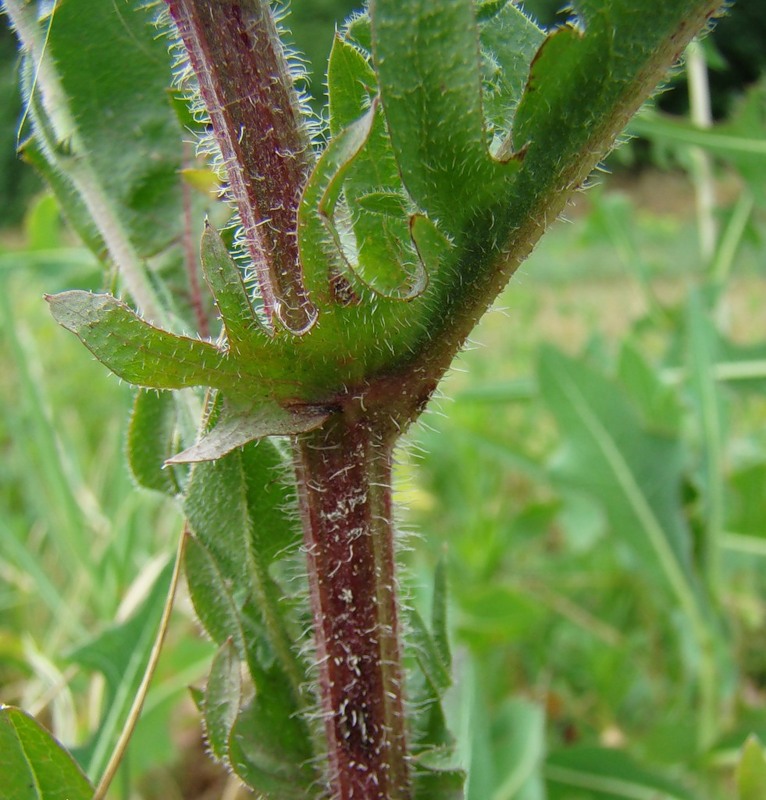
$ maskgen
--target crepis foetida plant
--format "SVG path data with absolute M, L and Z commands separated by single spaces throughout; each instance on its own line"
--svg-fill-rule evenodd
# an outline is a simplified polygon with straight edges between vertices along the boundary
M 397 800 L 462 797 L 464 779 L 441 704 L 450 680 L 443 574 L 436 574 L 432 621 L 399 609 L 391 483 L 392 453 L 401 435 L 421 412 L 471 331 L 541 236 L 692 39 L 720 9 L 720 0 L 575 0 L 570 24 L 546 32 L 508 0 L 372 0 L 336 33 L 327 71 L 328 110 L 321 120 L 307 112 L 294 59 L 283 44 L 281 15 L 268 0 L 168 0 L 158 5 L 61 0 L 47 18 L 23 0 L 3 0 L 22 45 L 32 131 L 22 150 L 47 178 L 87 244 L 118 271 L 125 299 L 75 290 L 47 297 L 53 316 L 117 376 L 140 388 L 129 434 L 131 467 L 141 484 L 179 497 L 188 521 L 184 566 L 197 615 L 219 648 L 200 702 L 209 749 L 262 797 Z M 194 171 L 181 158 L 191 130 L 223 185 L 235 217 L 220 234 L 213 222 L 221 208 L 187 196 Z M 201 270 L 217 315 L 195 282 L 190 231 L 201 234 Z M 109 42 L 82 42 L 78 27 L 86 17 L 114 36 Z

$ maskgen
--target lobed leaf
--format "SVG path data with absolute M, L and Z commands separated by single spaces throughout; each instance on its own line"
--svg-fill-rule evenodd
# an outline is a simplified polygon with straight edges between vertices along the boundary
M 484 112 L 491 142 L 490 151 L 500 160 L 509 156 L 512 151 L 509 135 L 513 124 L 514 114 L 522 96 L 529 73 L 532 60 L 545 38 L 545 33 L 513 3 L 506 2 L 499 9 L 487 10 L 480 20 L 479 33 L 482 57 L 482 83 Z
M 450 234 L 457 235 L 473 212 L 486 206 L 502 188 L 509 173 L 490 157 L 481 101 L 481 68 L 479 54 L 479 36 L 473 0 L 446 0 L 435 5 L 428 0 L 374 0 L 370 5 L 373 40 L 373 53 L 385 114 L 394 151 L 404 185 L 417 206 L 442 224 Z
M 237 386 L 235 370 L 222 351 L 211 343 L 173 334 L 155 327 L 144 321 L 125 304 L 110 295 L 97 294 L 76 290 L 46 297 L 55 320 L 66 329 L 76 334 L 90 351 L 117 376 L 137 386 L 160 389 L 175 389 L 193 386 L 218 386 L 222 383 L 232 390 Z

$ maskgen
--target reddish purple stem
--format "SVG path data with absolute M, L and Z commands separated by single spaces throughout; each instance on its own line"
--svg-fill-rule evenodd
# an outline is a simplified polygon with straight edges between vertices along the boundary
M 165 0 L 189 57 L 228 176 L 229 188 L 240 215 L 245 245 L 253 263 L 267 315 L 271 319 L 275 313 L 288 329 L 299 332 L 309 327 L 316 316 L 303 288 L 296 233 L 298 203 L 314 159 L 284 53 L 267 3 L 242 0 Z
M 410 796 L 405 734 L 394 570 L 393 531 L 391 516 L 391 448 L 366 421 L 351 421 L 341 414 L 318 431 L 300 438 L 296 458 L 315 629 L 321 698 L 329 750 L 332 800 L 404 800 Z

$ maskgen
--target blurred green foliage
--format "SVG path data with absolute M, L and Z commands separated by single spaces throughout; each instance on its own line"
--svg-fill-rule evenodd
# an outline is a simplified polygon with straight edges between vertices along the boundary
M 557 225 L 498 303 L 507 311 L 488 316 L 473 338 L 490 347 L 466 352 L 443 391 L 448 397 L 413 431 L 398 468 L 401 498 L 408 507 L 401 526 L 428 533 L 404 553 L 413 605 L 426 609 L 434 564 L 445 561 L 451 585 L 450 614 L 460 692 L 452 697 L 451 716 L 458 721 L 464 758 L 472 767 L 467 800 L 602 800 L 613 797 L 693 797 L 699 800 L 760 797 L 764 756 L 752 738 L 737 772 L 738 753 L 752 733 L 766 741 L 766 506 L 766 331 L 763 326 L 765 209 L 755 190 L 764 156 L 740 151 L 718 153 L 719 185 L 736 189 L 716 210 L 721 232 L 713 263 L 702 263 L 687 209 L 693 199 L 685 183 L 661 214 L 656 204 L 668 200 L 668 182 L 649 185 L 647 204 L 607 186 L 587 194 L 576 226 Z M 131 391 L 86 358 L 77 342 L 51 323 L 40 297 L 44 290 L 100 287 L 102 278 L 90 254 L 64 241 L 55 202 L 46 195 L 26 211 L 23 249 L 0 248 L 0 507 L 0 678 L 5 700 L 31 708 L 92 763 L 95 720 L 135 683 L 135 674 L 115 674 L 127 651 L 144 657 L 166 558 L 181 525 L 175 508 L 150 492 L 137 493 L 123 463 Z M 197 638 L 187 609 L 180 611 L 116 796 L 158 798 L 186 721 L 181 698 L 207 667 L 211 647 Z M 691 634 L 688 611 L 668 587 L 655 553 L 636 547 L 636 504 L 655 516 L 670 513 L 685 540 L 694 585 L 703 583 L 712 603 L 713 652 L 703 653 Z M 326 54 L 337 4 L 297 3 L 292 25 L 299 48 Z M 700 698 L 694 683 L 703 662 L 715 669 L 717 714 L 713 739 L 700 748 Z M 722 131 L 746 142 L 766 142 L 756 114 L 743 114 Z M 600 429 L 576 401 L 587 396 L 597 422 L 617 416 L 609 434 Z M 626 472 L 639 489 L 631 495 L 616 478 Z

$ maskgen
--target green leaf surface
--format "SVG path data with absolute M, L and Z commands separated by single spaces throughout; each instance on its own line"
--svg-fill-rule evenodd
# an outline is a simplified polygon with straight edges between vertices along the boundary
M 448 665 L 443 662 L 440 651 L 436 646 L 433 636 L 416 610 L 412 610 L 409 618 L 411 642 L 421 669 L 429 683 L 435 696 L 440 697 L 451 684 L 451 678 Z
M 541 768 L 545 754 L 545 714 L 541 705 L 519 698 L 512 698 L 501 707 L 495 717 L 493 731 L 494 750 L 496 755 L 495 773 L 498 777 L 498 783 L 492 795 L 492 800 L 511 800 L 529 796 L 542 782 Z
M 230 581 L 234 587 L 247 586 L 246 545 L 251 525 L 247 504 L 246 491 L 241 459 L 238 453 L 232 453 L 215 461 L 198 463 L 193 467 L 184 505 L 184 510 L 191 529 L 197 538 L 210 552 L 226 581 Z M 224 639 L 232 633 L 227 632 Z
M 647 431 L 632 404 L 620 389 L 584 362 L 569 358 L 548 346 L 542 352 L 539 368 L 539 383 L 543 398 L 556 419 L 562 434 L 563 446 L 554 464 L 554 475 L 567 486 L 587 492 L 603 505 L 615 534 L 623 538 L 647 567 L 647 576 L 660 576 L 663 583 L 696 619 L 699 614 L 699 601 L 691 571 L 690 536 L 680 512 L 680 485 L 683 457 L 679 441 Z
M 547 781 L 548 795 L 552 800 L 566 800 L 576 793 L 577 798 L 601 800 L 692 800 L 693 796 L 689 791 L 670 780 L 637 764 L 626 754 L 620 751 L 601 748 L 576 747 L 554 752 L 548 757 L 544 770 Z
M 229 638 L 220 648 L 213 661 L 205 690 L 203 710 L 207 742 L 214 756 L 220 761 L 225 761 L 228 755 L 229 739 L 238 715 L 241 701 L 242 690 L 240 672 L 240 664 L 235 647 Z
M 250 343 L 256 340 L 262 343 L 268 340 L 268 335 L 258 320 L 243 281 L 240 269 L 231 257 L 219 234 L 210 224 L 206 222 L 201 245 L 201 258 L 203 273 L 216 302 L 218 310 L 223 322 L 229 346 L 234 352 L 246 354 Z
M 701 554 L 702 566 L 711 594 L 715 595 L 720 584 L 718 562 L 726 512 L 723 478 L 726 472 L 725 457 L 725 444 L 727 437 L 727 419 L 725 397 L 715 379 L 714 370 L 718 355 L 719 337 L 709 317 L 709 312 L 699 291 L 692 291 L 687 304 L 688 363 L 689 367 L 691 399 L 696 409 L 695 420 L 697 425 L 700 459 L 701 516 L 704 521 Z
M 512 127 L 514 114 L 521 98 L 529 73 L 532 60 L 545 38 L 545 33 L 514 4 L 509 2 L 502 5 L 500 9 L 483 17 L 479 28 L 483 70 L 482 83 L 484 112 L 487 120 L 488 133 L 492 138 L 491 150 L 496 157 L 503 157 L 509 144 L 507 140 Z
M 179 486 L 172 469 L 162 468 L 174 449 L 176 426 L 176 413 L 175 400 L 170 392 L 140 391 L 136 394 L 127 435 L 127 451 L 129 464 L 133 477 L 140 486 L 173 496 L 179 492 Z
M 110 295 L 94 294 L 82 291 L 70 291 L 46 297 L 55 320 L 65 328 L 76 334 L 95 356 L 119 377 L 137 386 L 161 389 L 174 389 L 200 385 L 218 386 L 225 382 L 229 389 L 234 383 L 232 367 L 221 350 L 211 343 L 172 334 L 151 325 L 143 320 L 125 304 Z
M 240 409 L 225 405 L 218 420 L 211 430 L 203 434 L 196 444 L 180 453 L 167 459 L 166 464 L 170 465 L 175 464 L 214 461 L 249 443 L 272 435 L 283 436 L 309 432 L 321 426 L 329 417 L 331 412 L 323 408 L 297 407 L 288 411 L 276 403 L 265 400 L 252 409 Z
M 168 91 L 171 77 L 171 61 L 165 38 L 156 35 L 153 9 L 139 2 L 93 4 L 87 0 L 69 0 L 56 5 L 51 17 L 45 48 L 67 103 L 66 116 L 72 125 L 67 142 L 73 157 L 87 159 L 101 194 L 125 227 L 135 249 L 144 257 L 157 252 L 177 237 L 182 216 L 182 202 L 179 177 L 183 135 L 172 108 Z M 48 18 L 40 23 L 46 29 Z M 56 111 L 51 116 L 57 121 Z
M 766 796 L 766 758 L 763 747 L 757 737 L 753 735 L 745 743 L 740 760 L 737 766 L 736 776 L 738 793 L 738 800 L 764 800 Z
M 287 682 L 281 671 L 275 670 L 258 686 L 254 700 L 240 712 L 230 738 L 229 761 L 236 774 L 258 792 L 284 800 L 300 800 L 311 796 L 311 787 L 318 778 L 316 768 L 311 762 L 312 750 L 308 729 L 297 711 Z
M 231 581 L 225 577 L 209 550 L 195 537 L 190 537 L 186 546 L 184 566 L 192 602 L 198 618 L 213 641 L 223 647 L 228 640 L 232 640 L 241 659 L 245 658 L 245 646 L 239 607 L 232 592 Z
M 3 781 L 2 794 L 4 800 L 91 800 L 94 790 L 69 753 L 34 719 L 19 709 L 9 706 L 0 706 L 0 773 Z
M 472 0 L 448 0 L 435 4 L 427 0 L 375 0 L 369 5 L 372 22 L 374 60 L 391 140 L 404 185 L 418 207 L 443 224 L 450 234 L 458 234 L 471 212 L 483 206 L 501 187 L 507 173 L 490 157 L 481 104 L 481 68 L 479 56 L 479 34 Z
M 683 417 L 683 410 L 676 390 L 663 381 L 661 371 L 648 362 L 638 343 L 631 339 L 625 339 L 620 350 L 617 368 L 617 379 L 641 414 L 642 423 L 648 430 L 667 435 L 678 435 Z
M 400 188 L 401 182 L 382 112 L 377 108 L 367 139 L 343 176 L 343 193 L 355 245 L 348 257 L 351 267 L 364 283 L 382 294 L 406 299 L 422 291 L 426 280 L 423 265 L 411 241 L 409 226 L 409 210 Z M 330 56 L 328 72 L 331 130 L 336 135 L 362 117 L 374 102 L 377 79 L 368 61 L 357 48 L 337 37 Z M 388 202 L 386 213 L 381 214 L 379 205 L 370 209 L 369 195 L 384 196 Z
M 100 777 L 120 733 L 141 680 L 153 646 L 162 612 L 166 599 L 173 567 L 169 562 L 157 575 L 152 584 L 148 587 L 146 597 L 133 614 L 124 622 L 111 626 L 88 642 L 79 647 L 69 655 L 69 660 L 87 669 L 101 673 L 106 680 L 107 696 L 104 713 L 95 736 L 82 754 L 78 754 L 80 762 L 86 764 L 86 772 L 93 779 Z
M 23 159 L 34 167 L 54 192 L 63 214 L 79 237 L 99 259 L 104 259 L 107 249 L 103 238 L 70 178 L 47 159 L 39 138 L 44 135 L 41 131 L 38 136 L 27 139 L 20 147 L 20 154 Z

